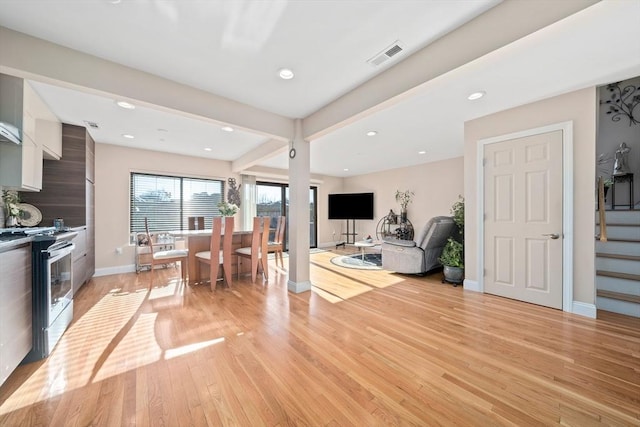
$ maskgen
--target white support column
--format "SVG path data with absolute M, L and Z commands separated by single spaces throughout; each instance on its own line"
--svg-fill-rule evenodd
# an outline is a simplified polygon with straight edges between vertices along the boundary
M 302 121 L 298 118 L 295 122 L 295 134 L 292 146 L 295 151 L 295 156 L 289 159 L 289 271 L 288 290 L 295 293 L 305 292 L 311 290 L 311 285 L 309 273 L 310 269 L 310 257 L 309 253 L 310 237 L 310 221 L 309 200 L 310 178 L 310 150 L 309 143 L 302 138 Z

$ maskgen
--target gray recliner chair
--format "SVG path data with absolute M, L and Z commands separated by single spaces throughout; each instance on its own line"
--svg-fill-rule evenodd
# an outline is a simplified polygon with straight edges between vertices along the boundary
M 430 219 L 415 237 L 415 241 L 392 239 L 384 239 L 382 246 L 382 269 L 408 274 L 423 274 L 442 266 L 438 260 L 449 237 L 453 236 L 456 230 L 456 226 L 452 218 L 447 216 L 438 216 Z

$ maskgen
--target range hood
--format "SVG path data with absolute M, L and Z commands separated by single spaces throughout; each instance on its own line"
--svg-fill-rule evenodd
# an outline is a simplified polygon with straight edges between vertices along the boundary
M 0 141 L 5 142 L 9 142 L 17 144 L 21 144 L 20 133 L 17 127 L 5 122 L 0 121 Z

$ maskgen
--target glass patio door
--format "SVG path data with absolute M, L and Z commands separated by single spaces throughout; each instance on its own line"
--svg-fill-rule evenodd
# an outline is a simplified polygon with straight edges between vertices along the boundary
M 284 251 L 288 250 L 288 223 L 289 189 L 287 184 L 259 182 L 256 185 L 256 208 L 257 216 L 267 216 L 272 218 L 270 227 L 274 234 L 276 225 L 276 218 L 282 215 L 287 216 L 287 222 L 285 230 L 285 242 Z M 310 227 L 310 247 L 313 248 L 317 247 L 317 228 L 316 217 L 317 205 L 316 201 L 317 197 L 317 187 L 311 187 L 309 191 Z M 270 239 L 275 236 L 271 235 Z

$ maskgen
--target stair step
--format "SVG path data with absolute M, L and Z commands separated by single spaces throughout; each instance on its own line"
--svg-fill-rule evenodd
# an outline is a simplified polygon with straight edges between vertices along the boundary
M 634 317 L 640 318 L 640 304 L 635 303 L 616 299 L 598 296 L 596 299 L 596 304 L 598 311 L 602 310 Z
M 622 225 L 613 226 L 607 225 L 606 232 L 608 240 L 614 239 L 618 240 L 635 241 L 640 241 L 640 226 L 636 226 Z M 596 236 L 600 233 L 599 227 L 596 225 Z
M 596 257 L 608 258 L 625 260 L 636 261 L 640 261 L 640 255 L 636 256 L 637 255 L 628 255 L 624 254 L 612 253 L 596 252 Z
M 611 277 L 628 280 L 639 281 L 640 281 L 640 274 L 621 273 L 608 271 L 604 270 L 596 270 L 596 276 L 600 276 Z
M 613 277 L 603 276 L 596 276 L 596 290 L 602 290 L 616 292 L 626 294 L 635 295 L 640 297 L 640 282 L 636 281 Z
M 624 259 L 624 255 L 620 257 L 596 257 L 595 262 L 595 266 L 596 270 L 606 271 L 629 274 L 633 274 L 640 273 L 640 262 L 636 260 L 630 259 Z
M 607 298 L 639 304 L 640 304 L 640 296 L 623 293 L 605 290 L 597 290 L 597 296 Z
M 626 224 L 640 224 L 640 210 L 617 210 L 613 211 L 609 210 L 606 210 L 605 216 L 607 223 Z M 599 215 L 597 210 L 595 216 L 596 223 L 599 223 Z
M 636 256 L 640 256 L 640 241 L 636 242 L 632 241 L 631 242 L 627 241 L 609 240 L 605 242 L 597 240 L 595 243 L 595 248 L 596 252 L 602 253 L 617 254 L 624 254 Z

